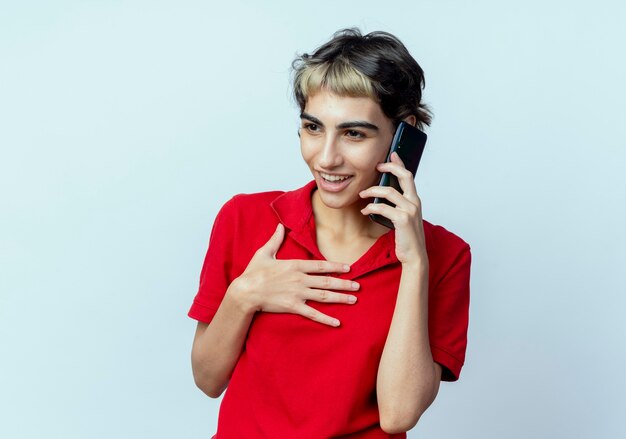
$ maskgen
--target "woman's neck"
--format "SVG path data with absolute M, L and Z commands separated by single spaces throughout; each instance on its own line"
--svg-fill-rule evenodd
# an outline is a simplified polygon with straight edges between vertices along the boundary
M 369 202 L 368 200 L 362 200 L 344 208 L 337 209 L 326 206 L 321 199 L 319 195 L 319 190 L 315 189 L 311 196 L 312 207 L 317 231 L 328 234 L 335 239 L 339 241 L 348 241 L 365 238 L 376 239 L 390 230 L 388 228 L 372 221 L 368 216 L 362 214 L 360 210 L 366 206 Z

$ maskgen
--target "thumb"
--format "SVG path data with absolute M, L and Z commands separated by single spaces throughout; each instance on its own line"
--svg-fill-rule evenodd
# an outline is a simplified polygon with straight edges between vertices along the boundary
M 275 256 L 283 241 L 284 237 L 284 226 L 279 222 L 275 231 L 273 234 L 263 247 L 263 248 L 268 255 L 275 257 Z

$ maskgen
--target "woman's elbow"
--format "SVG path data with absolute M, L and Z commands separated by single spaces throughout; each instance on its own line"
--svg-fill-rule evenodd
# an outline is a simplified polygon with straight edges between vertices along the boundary
M 430 404 L 424 404 L 416 405 L 413 407 L 408 407 L 405 402 L 401 407 L 397 406 L 394 408 L 386 407 L 385 409 L 379 410 L 379 420 L 381 428 L 386 434 L 397 434 L 406 432 L 415 427 L 423 414 L 427 409 Z
M 219 386 L 212 383 L 208 380 L 200 377 L 194 374 L 194 381 L 196 386 L 204 393 L 211 398 L 215 399 L 220 397 L 223 393 L 226 387 L 226 385 Z
M 416 425 L 419 420 L 420 416 L 415 417 L 410 419 L 407 417 L 403 419 L 392 419 L 380 418 L 380 424 L 381 428 L 385 433 L 390 434 L 397 434 L 407 432 L 412 429 Z
M 204 366 L 203 368 L 202 362 L 197 360 L 192 354 L 192 372 L 195 385 L 204 393 L 208 396 L 215 399 L 220 397 L 224 391 L 227 385 L 229 380 L 225 383 L 221 383 L 215 380 L 214 378 Z

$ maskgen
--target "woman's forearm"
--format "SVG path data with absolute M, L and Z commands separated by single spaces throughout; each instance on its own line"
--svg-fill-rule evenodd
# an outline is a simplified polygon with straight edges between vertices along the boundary
M 218 309 L 211 322 L 206 328 L 194 341 L 192 352 L 192 367 L 194 379 L 197 385 L 204 393 L 213 398 L 219 397 L 228 385 L 232 373 L 242 351 L 246 336 L 255 313 L 254 309 L 247 303 L 242 300 L 238 284 L 234 281 L 228 289 Z
M 428 328 L 428 262 L 410 265 L 403 265 L 396 304 L 392 320 L 380 362 L 377 378 L 377 395 L 381 426 L 387 433 L 394 433 L 408 431 L 415 425 L 424 411 L 430 406 L 436 395 L 439 385 L 429 343 Z

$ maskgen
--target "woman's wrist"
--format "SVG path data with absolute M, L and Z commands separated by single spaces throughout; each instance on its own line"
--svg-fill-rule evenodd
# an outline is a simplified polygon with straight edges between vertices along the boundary
M 254 301 L 252 292 L 247 283 L 239 278 L 236 278 L 230 285 L 227 290 L 226 295 L 230 297 L 234 301 L 238 308 L 246 314 L 254 314 L 259 311 L 258 307 Z
M 417 271 L 417 272 L 422 271 L 428 273 L 429 269 L 429 261 L 427 255 L 422 255 L 410 261 L 405 262 L 401 262 L 402 270 L 408 269 L 406 270 Z

